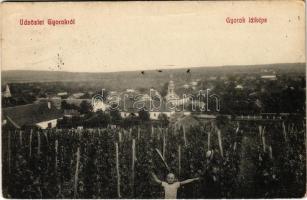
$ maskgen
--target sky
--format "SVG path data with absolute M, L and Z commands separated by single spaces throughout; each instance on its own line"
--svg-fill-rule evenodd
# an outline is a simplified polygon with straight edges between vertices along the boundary
M 238 1 L 236 2 L 91 2 L 11 3 L 4 3 L 2 9 L 2 70 L 40 70 L 86 72 L 104 72 L 157 69 L 190 68 L 204 66 L 243 65 L 305 62 L 305 12 L 304 3 L 299 1 L 280 1 L 244 2 Z M 19 26 L 19 19 L 45 19 L 45 26 Z M 53 19 L 75 19 L 75 25 L 66 25 L 52 26 L 46 25 L 48 18 Z M 267 23 L 261 24 L 248 24 L 248 17 L 267 17 Z M 226 17 L 235 18 L 244 17 L 247 22 L 243 24 L 226 24 Z

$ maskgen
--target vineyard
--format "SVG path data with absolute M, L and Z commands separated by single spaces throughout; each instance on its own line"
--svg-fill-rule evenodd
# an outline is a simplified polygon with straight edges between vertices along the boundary
M 305 148 L 306 127 L 304 120 L 286 121 L 276 121 L 256 122 L 252 121 L 244 122 L 228 121 L 220 124 L 215 121 L 204 122 L 202 126 L 186 127 L 162 127 L 150 124 L 135 126 L 128 128 L 85 129 L 13 130 L 3 130 L 2 137 L 2 150 L 3 192 L 5 198 L 163 198 L 163 189 L 152 180 L 151 171 L 155 173 L 163 181 L 168 171 L 173 172 L 180 181 L 189 178 L 200 177 L 200 180 L 181 187 L 178 192 L 178 198 L 269 198 L 302 197 L 305 193 L 305 165 L 306 161 Z

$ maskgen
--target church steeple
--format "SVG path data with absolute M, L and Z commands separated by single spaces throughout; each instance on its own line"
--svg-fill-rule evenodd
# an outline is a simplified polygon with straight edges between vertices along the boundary
M 175 85 L 172 79 L 173 79 L 173 74 L 170 74 L 170 81 L 168 87 L 168 94 L 173 95 L 175 92 L 174 93 Z
M 3 92 L 3 96 L 6 98 L 10 98 L 12 96 L 10 90 L 8 83 L 6 86 L 6 90 Z
M 175 85 L 173 80 L 172 79 L 172 73 L 170 76 L 171 81 L 170 79 L 168 87 L 168 92 L 165 98 L 166 98 L 167 101 L 175 101 L 179 99 L 179 98 L 175 92 Z
M 168 94 L 174 94 L 174 92 L 175 86 L 173 81 L 171 79 L 168 86 Z

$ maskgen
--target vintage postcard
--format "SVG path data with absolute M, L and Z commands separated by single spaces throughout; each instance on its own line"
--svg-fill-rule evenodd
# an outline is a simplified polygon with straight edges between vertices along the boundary
M 188 199 L 303 198 L 306 192 L 306 100 L 305 1 L 236 1 L 78 2 L 2 2 L 1 8 L 1 131 L 2 197 L 12 199 L 175 199 Z

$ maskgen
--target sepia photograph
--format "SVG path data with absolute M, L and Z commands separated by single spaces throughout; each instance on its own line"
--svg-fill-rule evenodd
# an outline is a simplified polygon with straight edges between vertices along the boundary
M 127 2 L 1 2 L 1 105 L 1 194 L 3 198 L 12 199 L 243 199 L 302 198 L 306 196 L 306 98 L 305 1 L 164 1 L 149 2 L 135 1 Z

